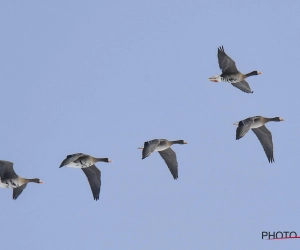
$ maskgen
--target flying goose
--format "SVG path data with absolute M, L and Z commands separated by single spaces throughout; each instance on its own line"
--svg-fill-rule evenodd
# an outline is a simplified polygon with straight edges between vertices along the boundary
M 103 162 L 111 162 L 111 160 L 107 158 L 96 158 L 92 156 L 81 153 L 75 153 L 77 154 L 72 154 L 67 156 L 67 157 L 61 164 L 59 168 L 64 167 L 62 166 L 77 168 L 81 168 L 85 174 L 88 179 L 91 190 L 93 194 L 94 200 L 99 200 L 100 189 L 101 185 L 101 171 L 93 164 L 100 161 Z
M 17 175 L 14 170 L 13 168 L 13 164 L 12 162 L 0 160 L 0 187 L 3 188 L 13 188 L 13 198 L 15 201 L 18 197 L 26 187 L 29 182 L 39 183 L 42 184 L 43 182 L 39 179 L 38 178 L 30 179 L 23 178 Z
M 261 144 L 270 163 L 274 162 L 273 151 L 272 133 L 264 126 L 264 124 L 270 121 L 274 121 L 278 122 L 280 121 L 284 121 L 282 118 L 278 117 L 271 118 L 267 118 L 260 116 L 253 116 L 255 117 L 250 117 L 244 120 L 234 123 L 234 125 L 238 125 L 237 129 L 236 130 L 236 140 L 238 140 L 244 136 L 251 128 L 254 133 L 255 133 Z
M 174 179 L 178 179 L 178 165 L 175 152 L 169 147 L 174 144 L 186 144 L 188 143 L 183 140 L 169 141 L 165 139 L 153 139 L 155 140 L 148 141 L 144 143 L 144 147 L 140 147 L 139 149 L 142 149 L 142 159 L 146 158 L 147 157 L 152 153 L 157 150 L 161 156 L 164 160 L 168 167 Z
M 237 70 L 235 63 L 225 52 L 223 46 L 222 46 L 218 48 L 218 58 L 219 66 L 222 71 L 222 75 L 217 75 L 209 78 L 210 81 L 215 82 L 221 82 L 221 81 L 230 83 L 237 88 L 244 92 L 249 93 L 253 93 L 249 85 L 244 79 L 245 79 L 250 76 L 262 74 L 258 71 L 253 71 L 247 74 L 243 74 Z

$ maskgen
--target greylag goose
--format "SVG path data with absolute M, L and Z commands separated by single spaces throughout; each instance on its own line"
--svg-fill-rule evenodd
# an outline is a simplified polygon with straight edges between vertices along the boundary
M 183 140 L 169 141 L 165 139 L 153 139 L 155 140 L 148 141 L 144 143 L 144 147 L 140 147 L 139 149 L 142 149 L 142 159 L 143 159 L 149 156 L 152 152 L 157 151 L 158 151 L 161 156 L 164 160 L 168 167 L 174 179 L 178 179 L 178 165 L 175 152 L 169 147 L 174 144 L 186 144 L 188 143 Z
M 93 194 L 94 200 L 99 200 L 99 197 L 101 185 L 101 171 L 93 164 L 100 161 L 103 162 L 110 162 L 112 161 L 108 158 L 97 158 L 81 153 L 78 153 L 74 154 L 68 155 L 66 159 L 61 163 L 60 168 L 64 166 L 69 167 L 77 168 L 81 168 L 85 174 L 88 179 L 91 190 Z
M 278 122 L 280 121 L 284 121 L 282 118 L 278 117 L 271 118 L 267 118 L 260 116 L 253 116 L 255 117 L 250 117 L 244 120 L 235 123 L 233 124 L 238 126 L 236 130 L 236 140 L 238 140 L 244 136 L 251 128 L 254 133 L 255 133 L 261 144 L 270 163 L 274 162 L 273 149 L 272 135 L 271 132 L 263 125 L 270 121 L 274 121 Z
M 5 188 L 13 188 L 13 199 L 16 200 L 26 187 L 29 182 L 39 183 L 42 184 L 43 182 L 39 179 L 38 178 L 30 179 L 23 178 L 17 175 L 14 170 L 13 168 L 13 164 L 12 162 L 0 160 L 0 187 Z
M 215 82 L 221 82 L 221 81 L 230 83 L 235 87 L 246 93 L 253 93 L 249 85 L 244 79 L 245 79 L 250 76 L 262 74 L 258 71 L 253 71 L 247 74 L 243 74 L 237 70 L 235 63 L 225 52 L 223 46 L 222 46 L 218 48 L 218 58 L 219 66 L 222 71 L 221 75 L 214 76 L 209 78 L 210 81 Z

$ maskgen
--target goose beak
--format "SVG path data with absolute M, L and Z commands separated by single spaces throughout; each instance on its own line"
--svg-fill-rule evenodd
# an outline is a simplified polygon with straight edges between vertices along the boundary
M 263 73 L 258 71 L 257 74 L 259 75 Z
M 143 150 L 145 148 L 142 147 L 137 148 Z
M 185 142 L 184 140 L 184 144 L 187 144 L 186 140 Z
M 39 183 L 42 184 L 43 184 L 43 181 L 40 180 Z
M 112 160 L 108 159 L 108 162 L 112 162 Z
M 239 122 L 235 122 L 235 123 L 232 124 L 238 126 Z
M 279 121 L 284 121 L 284 119 L 282 118 L 278 118 L 281 120 Z

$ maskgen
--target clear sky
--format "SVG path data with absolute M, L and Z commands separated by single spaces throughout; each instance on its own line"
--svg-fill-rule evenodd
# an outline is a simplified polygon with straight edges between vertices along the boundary
M 0 189 L 1 247 L 40 249 L 241 249 L 300 249 L 300 239 L 273 241 L 261 240 L 261 231 L 296 231 L 300 236 L 300 170 L 298 161 L 300 128 L 299 68 L 300 38 L 299 1 L 240 1 L 236 0 L 184 1 L 119 1 L 0 1 L 1 46 L 0 67 L 1 96 L 0 101 L 1 123 L 0 159 L 12 161 L 18 175 L 29 178 L 38 177 L 44 181 L 44 185 L 29 184 L 17 201 L 12 200 L 12 190 Z M 235 141 L 235 122 L 254 115 L 285 118 L 284 122 L 266 124 L 273 136 L 275 163 L 269 164 L 261 145 L 252 130 L 239 141 Z M 99 201 L 94 201 L 85 175 L 78 169 L 58 167 L 67 154 L 81 152 L 98 157 L 110 157 L 114 163 L 96 163 L 102 174 L 102 187 Z M 212 83 L 207 78 L 220 73 L 217 61 L 217 49 L 221 44 L 243 74 L 257 69 L 263 74 L 247 79 L 254 94 L 246 94 L 227 83 Z M 165 138 L 170 140 L 185 139 L 188 145 L 173 145 L 179 163 L 179 179 L 175 181 L 158 153 L 154 153 L 148 158 L 141 160 L 141 151 L 136 149 L 146 141 L 156 138 Z

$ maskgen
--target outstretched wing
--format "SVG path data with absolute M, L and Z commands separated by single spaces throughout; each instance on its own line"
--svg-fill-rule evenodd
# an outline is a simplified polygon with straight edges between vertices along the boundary
M 231 83 L 233 86 L 239 89 L 244 92 L 249 93 L 253 93 L 253 92 L 250 87 L 248 83 L 244 80 L 241 81 L 236 83 Z
M 222 73 L 237 73 L 238 71 L 236 67 L 235 63 L 225 52 L 223 46 L 222 46 L 218 48 L 218 58 L 219 66 L 222 71 Z
M 238 126 L 236 130 L 236 140 L 238 140 L 244 136 L 249 130 L 251 126 L 251 125 L 253 122 L 253 118 L 247 118 L 247 119 L 239 121 Z
M 161 142 L 157 139 L 153 139 L 155 140 L 148 141 L 144 143 L 144 147 L 142 153 L 142 159 L 146 158 L 147 157 L 152 153 L 153 153 L 153 152 L 159 144 Z
M 74 154 L 68 155 L 66 159 L 64 160 L 63 161 L 60 166 L 61 167 L 62 167 L 69 164 L 70 163 L 75 161 L 80 157 L 86 155 L 82 153 L 78 153 Z
M 263 125 L 264 126 L 262 126 L 258 128 L 253 128 L 252 130 L 256 135 L 260 142 L 263 147 L 264 150 L 269 162 L 271 163 L 274 162 L 273 152 L 273 148 L 272 135 L 270 131 Z
M 3 179 L 10 178 L 14 178 L 18 177 L 13 168 L 13 164 L 12 162 L 0 160 L 0 178 Z
M 99 197 L 101 185 L 101 173 L 99 169 L 94 165 L 90 166 L 92 167 L 84 168 L 82 168 L 83 173 L 84 172 L 88 179 L 92 193 L 93 193 L 94 200 L 99 200 Z
M 161 156 L 164 160 L 168 167 L 170 171 L 173 176 L 174 179 L 177 179 L 178 177 L 178 165 L 176 155 L 176 154 L 170 147 L 162 151 L 158 151 Z
M 27 185 L 27 183 L 19 187 L 13 189 L 13 199 L 16 200 L 26 187 Z

